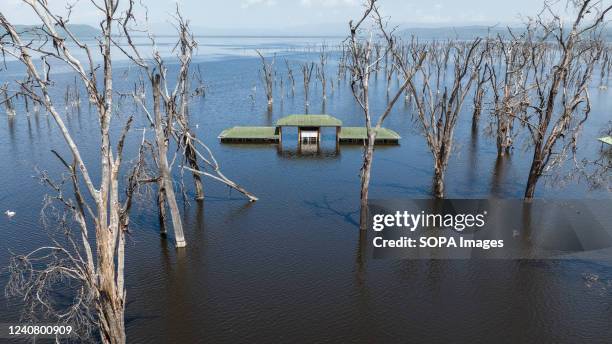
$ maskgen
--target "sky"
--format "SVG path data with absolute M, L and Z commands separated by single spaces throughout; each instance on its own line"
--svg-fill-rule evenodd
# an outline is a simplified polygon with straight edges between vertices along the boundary
M 224 31 L 229 32 L 247 29 L 281 34 L 293 31 L 328 30 L 333 31 L 340 27 L 345 28 L 349 19 L 356 18 L 360 13 L 364 2 L 360 0 L 178 0 L 185 17 L 189 19 L 194 27 L 214 29 L 210 32 Z M 379 0 L 379 5 L 384 15 L 391 16 L 391 22 L 413 27 L 424 26 L 438 26 L 511 24 L 521 22 L 521 15 L 534 15 L 542 6 L 542 0 Z M 0 0 L 0 10 L 8 20 L 16 24 L 31 24 L 33 20 L 32 11 L 20 0 Z M 149 8 L 149 20 L 152 27 L 164 27 L 176 5 L 176 1 L 168 0 L 141 0 Z M 76 5 L 72 18 L 73 23 L 94 25 L 99 21 L 98 14 L 88 0 L 79 0 Z M 66 1 L 75 2 L 75 0 L 48 0 L 52 7 L 61 12 L 66 12 L 65 7 Z

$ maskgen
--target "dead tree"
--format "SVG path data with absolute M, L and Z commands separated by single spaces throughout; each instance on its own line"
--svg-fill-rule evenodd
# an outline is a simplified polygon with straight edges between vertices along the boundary
M 194 145 L 191 141 L 190 137 L 195 137 L 190 126 L 188 112 L 188 106 L 190 90 L 189 70 L 192 60 L 193 50 L 198 46 L 190 30 L 188 22 L 185 21 L 177 6 L 176 15 L 179 41 L 176 46 L 177 57 L 180 62 L 180 69 L 177 77 L 178 81 L 175 87 L 175 91 L 171 94 L 166 93 L 164 99 L 168 113 L 174 113 L 171 118 L 175 118 L 180 127 L 178 141 L 179 146 L 183 148 L 184 163 L 186 163 L 194 170 L 199 170 L 198 160 Z M 192 177 L 194 181 L 195 193 L 195 198 L 200 201 L 204 199 L 204 190 L 201 178 L 198 173 L 192 173 Z M 156 61 L 159 69 L 163 67 L 163 62 L 157 53 Z M 201 81 L 201 72 L 198 67 L 198 74 Z
M 483 108 L 483 102 L 486 94 L 486 90 L 485 85 L 492 79 L 491 70 L 486 62 L 484 66 L 478 66 L 477 71 L 477 78 L 475 83 L 476 85 L 473 101 L 473 105 L 472 128 L 475 129 L 477 128 L 479 123 Z M 489 56 L 491 54 L 490 49 L 491 49 L 489 40 L 487 39 L 484 50 L 480 53 L 485 56 Z
M 385 66 L 386 86 L 386 96 L 388 99 L 392 86 L 392 81 L 393 75 L 395 71 L 395 64 L 391 63 L 390 67 L 387 62 L 386 64 L 385 62 Z M 388 57 L 385 57 L 386 60 L 388 60 Z
M 15 116 L 16 112 L 14 104 L 14 99 L 18 94 L 9 95 L 8 86 L 7 84 L 6 84 L 1 87 L 0 86 L 0 91 L 2 94 L 2 98 L 3 98 L 0 102 L 0 103 L 4 105 L 6 113 L 9 118 Z
M 325 46 L 322 46 L 320 55 L 319 56 L 319 65 L 317 65 L 317 79 L 320 81 L 322 89 L 322 101 L 325 103 L 327 99 L 327 79 L 326 75 L 327 55 L 325 50 Z
M 590 190 L 605 190 L 612 193 L 612 146 L 602 143 L 597 158 L 593 159 L 584 158 L 579 161 L 576 154 L 573 153 L 574 167 L 570 174 L 569 178 L 574 178 L 585 181 Z M 599 132 L 602 137 L 608 137 L 612 136 L 612 121 L 609 121 L 606 127 Z
M 127 51 L 118 44 L 114 44 L 133 61 L 145 71 L 151 85 L 153 104 L 152 113 L 148 110 L 145 99 L 134 93 L 133 98 L 141 105 L 151 124 L 154 134 L 154 146 L 153 155 L 159 172 L 157 177 L 158 191 L 157 199 L 161 233 L 165 235 L 166 204 L 170 210 L 172 224 L 175 237 L 175 244 L 177 248 L 185 247 L 186 243 L 182 223 L 182 218 L 174 190 L 174 182 L 168 157 L 168 152 L 170 141 L 174 134 L 174 115 L 179 111 L 185 111 L 182 103 L 177 104 L 177 94 L 188 92 L 185 85 L 181 82 L 186 76 L 187 71 L 181 70 L 179 80 L 176 85 L 171 99 L 166 82 L 166 71 L 158 51 L 154 52 L 155 67 L 151 67 L 147 61 L 143 59 L 132 40 L 129 24 L 133 18 L 133 2 L 130 1 L 122 22 L 121 28 L 131 51 Z M 201 188 L 201 182 L 198 177 L 196 184 Z
M 374 65 L 376 75 L 377 75 L 380 69 L 380 65 L 381 55 L 382 45 L 378 43 L 374 43 L 375 59 L 376 62 L 375 67 Z
M 600 80 L 599 89 L 602 90 L 606 90 L 607 88 L 607 84 L 605 78 L 606 78 L 607 66 L 609 65 L 610 61 L 609 52 L 609 48 L 605 46 L 603 53 L 603 58 L 600 60 L 602 61 L 600 65 Z
M 163 154 L 167 154 L 170 140 L 174 140 L 175 144 L 182 150 L 184 159 L 181 168 L 192 173 L 195 184 L 197 198 L 204 198 L 201 182 L 201 176 L 206 176 L 224 184 L 241 193 L 252 202 L 257 201 L 257 197 L 224 175 L 220 166 L 209 147 L 196 137 L 191 128 L 188 118 L 189 82 L 188 78 L 193 50 L 197 45 L 188 25 L 177 8 L 175 16 L 177 23 L 179 38 L 177 45 L 177 56 L 180 66 L 173 89 L 169 85 L 169 77 L 165 63 L 158 51 L 154 49 L 152 62 L 143 58 L 137 47 L 133 42 L 130 32 L 138 29 L 131 30 L 129 26 L 133 16 L 125 15 L 125 20 L 122 25 L 123 33 L 127 40 L 128 50 L 117 44 L 115 46 L 119 49 L 148 75 L 153 89 L 153 114 L 149 112 L 149 107 L 135 93 L 134 98 L 141 106 L 149 121 L 155 129 L 158 152 L 157 160 L 160 165 L 160 177 L 164 183 L 163 187 L 165 194 L 160 197 L 170 205 L 177 243 L 177 247 L 181 244 L 179 240 L 182 235 L 182 225 L 180 228 L 180 213 L 171 198 L 175 198 L 173 190 L 169 190 L 172 186 L 172 177 L 170 171 L 166 171 Z M 149 35 L 153 47 L 156 46 L 153 36 Z M 130 0 L 130 8 L 131 12 L 134 2 Z M 161 105 L 156 107 L 158 99 Z
M 476 84 L 476 89 L 474 93 L 473 104 L 472 128 L 477 128 L 482 113 L 483 105 L 484 97 L 485 99 L 486 90 L 484 87 L 488 81 L 487 76 L 486 69 L 481 72 L 479 72 L 477 77 Z
M 264 84 L 267 100 L 269 110 L 271 110 L 273 105 L 274 73 L 275 58 L 272 58 L 272 60 L 269 64 L 259 50 L 256 50 L 256 52 L 259 56 L 261 60 L 262 67 L 261 68 L 262 76 L 262 80 Z
M 527 84 L 530 68 L 526 68 L 531 58 L 531 50 L 525 43 L 525 37 L 531 34 L 532 29 L 529 25 L 522 37 L 516 38 L 512 30 L 508 29 L 511 38 L 507 40 L 499 35 L 497 45 L 501 54 L 502 70 L 497 70 L 491 54 L 487 54 L 489 59 L 490 81 L 494 104 L 493 115 L 496 125 L 496 141 L 498 156 L 503 156 L 509 154 L 514 142 L 514 125 L 517 118 L 523 118 L 528 105 L 527 96 Z
M 0 13 L 0 24 L 6 32 L 0 39 L 0 49 L 23 64 L 29 77 L 27 84 L 21 83 L 28 95 L 42 105 L 51 116 L 68 148 L 71 158 L 67 160 L 56 154 L 67 169 L 73 196 L 65 196 L 60 185 L 48 182 L 56 193 L 55 200 L 59 202 L 69 221 L 59 224 L 68 227 L 63 242 L 54 241 L 52 245 L 40 248 L 29 254 L 17 257 L 11 263 L 11 290 L 22 297 L 30 306 L 32 310 L 41 310 L 50 318 L 63 323 L 74 321 L 80 324 L 86 323 L 99 329 L 100 339 L 103 343 L 126 343 L 124 320 L 126 290 L 124 282 L 125 256 L 125 239 L 129 223 L 129 212 L 135 186 L 131 177 L 128 183 L 125 197 L 120 197 L 119 177 L 123 160 L 123 146 L 132 120 L 128 120 L 118 140 L 113 144 L 110 133 L 112 119 L 117 117 L 113 112 L 113 96 L 111 43 L 113 23 L 117 21 L 118 0 L 106 0 L 97 9 L 101 14 L 100 27 L 102 31 L 95 50 L 79 39 L 66 24 L 70 20 L 52 12 L 44 0 L 26 0 L 40 23 L 37 38 L 28 41 L 21 37 L 13 25 Z M 50 71 L 52 64 L 47 60 L 54 60 L 66 66 L 77 75 L 98 115 L 100 130 L 99 170 L 98 186 L 94 181 L 75 141 L 51 95 L 53 86 Z M 58 279 L 69 280 L 79 286 L 68 311 L 60 314 L 48 291 Z M 93 59 L 94 52 L 99 52 L 102 61 L 100 66 Z M 76 57 L 76 50 L 86 56 L 83 62 Z M 35 63 L 32 56 L 41 56 L 42 64 Z M 37 43 L 40 37 L 53 45 Z M 90 226 L 94 227 L 95 239 L 90 237 Z M 138 174 L 137 167 L 132 175 Z
M 602 53 L 602 45 L 600 40 L 594 36 L 603 23 L 607 13 L 612 9 L 612 5 L 604 5 L 604 1 L 576 0 L 572 2 L 578 14 L 567 33 L 561 18 L 554 13 L 549 3 L 545 3 L 545 9 L 536 20 L 536 25 L 543 33 L 537 42 L 532 42 L 532 48 L 537 50 L 537 45 L 542 45 L 553 39 L 557 62 L 549 69 L 540 67 L 544 63 L 533 58 L 535 96 L 530 103 L 530 109 L 534 112 L 525 121 L 530 131 L 533 144 L 533 156 L 524 196 L 527 201 L 533 199 L 538 181 L 545 174 L 565 161 L 569 152 L 576 149 L 579 131 L 588 118 L 590 111 L 590 101 L 588 89 L 595 65 Z M 546 58 L 543 53 L 540 58 Z M 551 20 L 546 19 L 547 14 Z
M 393 32 L 387 33 L 384 22 L 378 11 L 376 0 L 368 0 L 365 4 L 366 8 L 361 18 L 355 23 L 351 20 L 349 24 L 350 34 L 348 41 L 349 58 L 347 67 L 349 68 L 351 76 L 351 88 L 353 96 L 363 112 L 367 137 L 365 141 L 360 177 L 360 229 L 363 231 L 367 229 L 368 215 L 368 198 L 375 143 L 377 134 L 385 120 L 389 115 L 395 104 L 411 81 L 416 69 L 418 69 L 425 56 L 421 56 L 419 61 L 411 68 L 406 66 L 403 83 L 399 88 L 392 99 L 388 101 L 384 111 L 379 116 L 374 126 L 371 112 L 369 88 L 371 75 L 375 72 L 375 67 L 380 59 L 390 55 L 392 59 L 397 54 Z M 386 46 L 385 53 L 376 60 L 373 54 L 374 46 L 372 32 L 367 33 L 359 28 L 368 18 L 378 25 L 380 30 L 384 35 Z M 362 40 L 363 35 L 367 36 Z
M 345 80 L 346 76 L 347 68 L 347 61 L 346 63 L 348 53 L 347 52 L 347 48 L 343 43 L 340 47 L 341 54 L 338 61 L 337 78 L 337 85 L 338 89 L 340 86 L 340 82 L 344 80 Z
M 454 130 L 466 96 L 478 74 L 478 67 L 482 62 L 482 55 L 477 59 L 472 59 L 482 39 L 477 39 L 469 44 L 453 43 L 448 43 L 449 48 L 438 49 L 435 45 L 428 45 L 429 57 L 427 63 L 419 70 L 423 84 L 419 89 L 414 83 L 410 82 L 410 88 L 415 102 L 417 115 L 424 135 L 433 157 L 434 165 L 433 193 L 436 198 L 444 198 L 445 182 L 444 178 L 449 159 L 452 153 L 454 138 Z M 453 66 L 454 78 L 451 88 L 441 86 L 440 81 L 444 79 L 446 56 L 451 56 L 454 61 Z
M 159 188 L 158 205 L 160 210 L 160 214 L 165 214 L 164 208 L 167 204 L 170 210 L 176 245 L 177 248 L 185 247 L 186 245 L 182 223 L 182 219 L 174 191 L 173 178 L 171 172 L 170 164 L 168 160 L 168 149 L 172 132 L 172 126 L 169 122 L 170 118 L 161 109 L 162 98 L 161 83 L 161 76 L 155 73 L 151 81 L 153 102 L 153 109 L 154 119 L 153 126 L 155 134 L 157 164 L 159 171 Z M 160 220 L 163 229 L 164 227 L 165 215 L 161 215 Z
M 78 84 L 76 77 L 75 77 L 73 85 L 67 84 L 64 97 L 64 105 L 66 109 L 75 108 L 78 110 L 80 107 L 81 100 L 80 99 L 80 94 Z
M 306 62 L 301 65 L 301 69 L 303 78 L 304 98 L 305 112 L 308 113 L 309 106 L 310 82 L 312 75 L 313 70 L 315 65 L 311 61 L 310 63 Z
M 197 81 L 197 85 L 192 93 L 193 96 L 200 96 L 203 98 L 207 97 L 206 96 L 206 91 L 207 87 L 202 76 L 202 73 L 199 65 L 198 67 L 197 65 L 196 70 L 193 74 L 193 78 Z
M 291 85 L 291 93 L 292 97 L 295 96 L 295 79 L 292 68 L 291 67 L 287 59 L 284 59 L 287 70 L 287 73 L 288 79 Z

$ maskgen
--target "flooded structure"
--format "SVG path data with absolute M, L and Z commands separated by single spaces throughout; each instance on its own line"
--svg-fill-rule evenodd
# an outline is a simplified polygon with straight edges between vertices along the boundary
M 289 127 L 297 128 L 298 132 L 298 143 L 311 143 L 318 144 L 321 140 L 321 132 L 322 128 L 335 128 L 335 139 L 337 144 L 359 144 L 364 143 L 367 139 L 367 129 L 364 127 L 343 127 L 341 120 L 329 115 L 289 115 L 278 120 L 275 127 L 238 126 L 223 130 L 218 137 L 222 143 L 275 143 L 282 146 L 283 138 L 283 129 Z M 376 144 L 399 145 L 400 135 L 394 131 L 386 128 L 381 128 L 377 130 Z

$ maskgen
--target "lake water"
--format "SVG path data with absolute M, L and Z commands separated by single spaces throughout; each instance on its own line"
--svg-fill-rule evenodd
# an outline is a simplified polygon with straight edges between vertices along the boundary
M 206 98 L 195 98 L 190 108 L 192 124 L 198 124 L 197 135 L 211 146 L 225 174 L 261 198 L 253 204 L 213 181 L 205 180 L 206 201 L 201 205 L 193 201 L 182 210 L 188 247 L 178 252 L 171 241 L 159 237 L 156 210 L 151 200 L 140 202 L 131 214 L 131 234 L 126 248 L 127 334 L 129 343 L 172 342 L 176 343 L 415 342 L 484 342 L 596 343 L 612 341 L 612 300 L 610 291 L 585 283 L 584 274 L 597 274 L 604 284 L 612 281 L 611 264 L 605 260 L 487 261 L 437 261 L 375 260 L 360 254 L 358 222 L 360 146 L 342 146 L 338 154 L 332 148 L 333 133 L 326 134 L 321 154 L 297 154 L 291 144 L 280 154 L 274 145 L 221 145 L 216 137 L 223 129 L 237 125 L 270 125 L 285 115 L 305 112 L 298 62 L 319 57 L 300 52 L 323 42 L 321 38 L 203 38 L 195 65 L 201 68 L 208 88 Z M 0 113 L 0 209 L 17 211 L 12 220 L 0 215 L 0 265 L 6 266 L 11 252 L 24 253 L 49 242 L 39 218 L 46 187 L 38 183 L 36 168 L 59 178 L 63 170 L 50 150 L 67 151 L 50 116 L 20 113 L 12 118 Z M 497 162 L 495 138 L 485 134 L 489 115 L 483 114 L 478 132 L 471 132 L 471 104 L 467 102 L 456 132 L 456 147 L 447 172 L 448 198 L 521 198 L 526 181 L 531 155 L 521 139 L 511 157 Z M 376 149 L 370 193 L 372 198 L 427 198 L 431 196 L 432 161 L 424 139 L 419 133 L 409 106 L 400 101 L 385 125 L 402 135 L 401 145 Z M 297 80 L 295 97 L 286 85 L 282 98 L 277 88 L 273 112 L 268 114 L 259 75 L 260 61 L 252 55 L 255 47 L 277 55 L 277 74 L 285 75 L 284 57 L 292 63 Z M 320 86 L 312 78 L 310 113 L 329 113 L 350 126 L 362 126 L 362 116 L 345 82 L 341 82 L 322 105 Z M 97 120 L 84 103 L 80 113 L 67 114 L 66 121 L 95 177 L 97 165 Z M 582 156 L 594 156 L 602 146 L 593 139 L 610 119 L 611 92 L 592 88 L 593 112 L 582 136 Z M 606 191 L 590 191 L 581 183 L 572 182 L 562 185 L 538 185 L 538 198 L 612 198 Z M 17 321 L 19 316 L 18 300 L 0 298 L 0 322 Z M 384 75 L 380 74 L 372 89 L 373 109 L 380 112 L 386 103 Z M 134 80 L 121 61 L 116 68 L 118 88 L 130 89 Z M 0 81 L 22 78 L 21 71 L 14 64 L 0 74 Z M 134 109 L 125 104 L 117 112 L 115 132 Z M 141 133 L 134 129 L 129 138 L 127 155 L 132 157 Z M 59 84 L 72 81 L 72 74 L 57 74 Z M 4 271 L 0 278 L 0 289 L 4 289 L 7 277 Z M 295 132 L 283 139 L 297 141 Z M 63 99 L 63 86 L 54 96 Z M 135 128 L 142 128 L 145 122 L 140 118 Z

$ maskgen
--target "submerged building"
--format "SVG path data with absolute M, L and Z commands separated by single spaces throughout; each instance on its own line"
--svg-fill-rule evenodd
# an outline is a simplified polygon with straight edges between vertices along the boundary
M 305 143 L 313 143 L 318 144 L 321 140 L 321 132 L 322 128 L 335 128 L 335 136 L 337 144 L 361 144 L 367 141 L 367 131 L 365 127 L 342 127 L 342 121 L 329 115 L 303 115 L 289 115 L 278 120 L 275 127 L 239 126 L 233 127 L 222 131 L 218 137 L 223 143 L 274 143 L 282 145 L 283 139 L 283 128 L 292 127 L 297 128 L 298 132 L 298 141 L 300 144 Z M 395 131 L 385 128 L 379 128 L 377 132 L 375 144 L 395 145 L 399 144 L 400 136 Z

